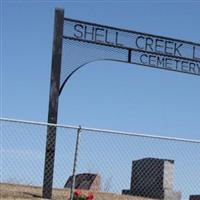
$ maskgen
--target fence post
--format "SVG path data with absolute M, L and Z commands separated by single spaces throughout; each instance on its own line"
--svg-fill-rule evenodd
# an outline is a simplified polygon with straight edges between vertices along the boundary
M 55 9 L 54 28 L 53 48 L 52 57 L 51 78 L 50 84 L 49 103 L 48 119 L 48 123 L 57 124 L 58 106 L 59 97 L 60 81 L 61 66 L 62 46 L 63 31 L 64 17 L 64 10 L 62 9 Z M 46 150 L 45 155 L 44 177 L 43 182 L 43 186 L 42 197 L 44 198 L 51 199 L 52 195 L 53 176 L 54 166 L 55 151 L 56 139 L 56 126 L 52 126 L 48 125 L 47 128 Z
M 74 160 L 73 167 L 72 178 L 72 182 L 70 192 L 70 200 L 73 200 L 74 189 L 75 187 L 75 182 L 76 170 L 78 155 L 79 146 L 80 138 L 81 127 L 80 125 L 77 131 L 76 145 L 75 148 Z

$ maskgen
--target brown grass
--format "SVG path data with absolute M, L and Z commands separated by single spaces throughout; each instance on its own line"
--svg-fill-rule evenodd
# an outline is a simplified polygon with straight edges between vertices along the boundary
M 29 199 L 37 200 L 42 199 L 42 188 L 40 187 L 35 186 L 31 186 L 16 184 L 4 183 L 0 183 L 0 194 L 1 200 L 31 200 Z M 120 195 L 112 193 L 107 193 L 95 192 L 94 195 L 94 200 L 152 200 L 152 199 L 139 197 L 130 196 L 124 195 Z M 54 189 L 53 192 L 53 200 L 68 200 L 69 198 L 69 189 Z M 84 193 L 87 193 L 87 191 L 84 191 Z M 157 200 L 155 199 L 153 199 L 153 200 Z

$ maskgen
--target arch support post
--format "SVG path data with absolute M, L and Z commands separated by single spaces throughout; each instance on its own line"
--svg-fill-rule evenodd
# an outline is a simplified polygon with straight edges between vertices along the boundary
M 59 97 L 60 81 L 61 67 L 62 45 L 63 30 L 64 20 L 64 10 L 62 9 L 55 9 L 54 26 L 53 46 L 52 55 L 51 73 L 50 88 L 49 98 L 48 119 L 48 123 L 53 124 L 57 124 L 58 107 Z M 53 178 L 54 166 L 55 155 L 56 135 L 56 126 L 54 125 L 55 126 L 48 125 L 47 130 L 46 146 L 44 170 L 43 185 L 42 197 L 47 199 L 51 199 L 52 197 Z

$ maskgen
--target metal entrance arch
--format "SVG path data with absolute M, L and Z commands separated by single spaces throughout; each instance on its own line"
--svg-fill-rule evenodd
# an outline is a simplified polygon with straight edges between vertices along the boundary
M 53 46 L 51 75 L 49 101 L 48 124 L 57 124 L 58 108 L 59 97 L 66 83 L 73 74 L 79 69 L 88 63 L 99 60 L 110 60 L 136 64 L 139 65 L 167 70 L 200 76 L 200 44 L 192 42 L 144 33 L 107 26 L 83 21 L 66 18 L 64 18 L 64 9 L 55 9 L 54 33 Z M 43 186 L 43 198 L 51 199 L 52 193 L 54 163 L 56 136 L 56 126 L 51 126 L 49 125 L 47 129 L 47 134 L 45 160 Z

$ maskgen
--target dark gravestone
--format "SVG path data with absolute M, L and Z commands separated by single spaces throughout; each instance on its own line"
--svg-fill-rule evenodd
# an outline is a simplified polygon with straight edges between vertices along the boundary
M 123 190 L 122 193 L 123 194 L 146 197 L 150 198 L 161 199 L 180 200 L 181 198 L 181 194 L 173 191 L 173 166 L 174 162 L 175 161 L 171 160 L 152 158 L 146 158 L 138 160 L 132 162 L 132 172 L 130 190 Z
M 77 174 L 75 177 L 75 189 L 82 189 L 86 190 L 99 191 L 100 189 L 100 176 L 98 174 L 84 173 L 82 174 Z M 73 178 L 74 177 L 70 176 L 67 181 L 64 187 L 67 188 L 71 188 Z
M 200 195 L 190 195 L 190 196 L 189 200 L 200 200 Z

